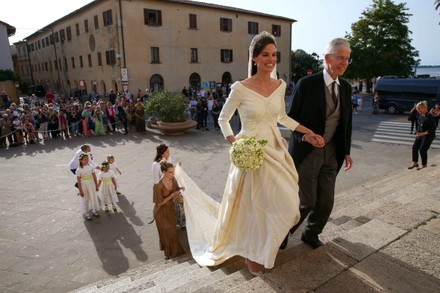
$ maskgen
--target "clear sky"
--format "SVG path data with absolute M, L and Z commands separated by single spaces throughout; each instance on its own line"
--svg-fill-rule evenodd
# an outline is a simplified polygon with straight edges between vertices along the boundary
M 351 32 L 351 24 L 357 21 L 364 10 L 372 5 L 372 0 L 337 0 L 333 1 L 321 0 L 204 0 L 200 2 L 212 3 L 266 13 L 291 18 L 297 20 L 293 25 L 292 50 L 302 49 L 310 54 L 315 52 L 321 56 L 327 42 L 335 37 L 344 37 L 347 32 Z M 13 0 L 9 1 L 2 1 L 2 9 L 0 9 L 0 20 L 17 28 L 15 36 L 9 38 L 10 44 L 24 39 L 39 29 L 90 2 L 90 0 Z M 440 65 L 440 13 L 434 9 L 434 0 L 394 0 L 394 3 L 407 3 L 408 13 L 414 14 L 410 18 L 409 27 L 412 32 L 412 44 L 419 52 L 422 65 Z

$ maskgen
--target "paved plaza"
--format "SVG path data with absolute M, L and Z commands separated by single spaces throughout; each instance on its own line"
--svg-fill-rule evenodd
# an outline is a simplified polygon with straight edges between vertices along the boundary
M 0 260 L 0 292 L 40 291 L 43 286 L 49 292 L 65 292 L 103 278 L 120 274 L 131 268 L 165 257 L 159 248 L 156 224 L 148 224 L 152 218 L 152 182 L 150 170 L 158 144 L 165 143 L 171 147 L 171 155 L 175 162 L 181 162 L 186 171 L 191 174 L 204 190 L 209 191 L 219 201 L 225 181 L 229 163 L 227 151 L 229 146 L 218 130 L 198 132 L 194 129 L 182 136 L 167 136 L 151 131 L 144 135 L 133 132 L 126 136 L 121 133 L 117 133 L 103 137 L 76 137 L 66 140 L 57 139 L 34 145 L 0 150 L 1 191 Z M 79 212 L 79 200 L 74 183 L 76 178 L 69 170 L 68 163 L 82 144 L 90 144 L 95 162 L 100 163 L 110 154 L 114 155 L 122 174 L 119 178 L 121 195 L 119 200 L 117 213 L 101 214 L 101 218 L 86 223 Z M 186 234 L 181 230 L 182 241 L 186 244 Z

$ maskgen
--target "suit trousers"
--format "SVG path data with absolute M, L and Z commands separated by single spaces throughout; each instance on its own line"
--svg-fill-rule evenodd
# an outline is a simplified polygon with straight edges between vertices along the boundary
M 336 151 L 334 142 L 326 143 L 324 148 L 314 148 L 301 163 L 297 170 L 299 175 L 299 184 L 300 210 L 301 216 L 300 220 L 290 231 L 292 234 L 308 216 L 307 224 L 304 233 L 310 240 L 318 240 L 318 236 L 322 231 L 328 220 L 332 210 L 334 202 L 335 184 L 338 171 L 338 165 L 336 157 Z

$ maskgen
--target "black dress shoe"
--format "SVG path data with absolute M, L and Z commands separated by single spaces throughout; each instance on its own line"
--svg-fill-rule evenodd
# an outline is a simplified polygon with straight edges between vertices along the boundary
M 289 234 L 287 234 L 285 238 L 279 248 L 280 250 L 284 250 L 287 246 L 288 242 L 288 238 Z
M 315 249 L 319 247 L 325 245 L 319 239 L 315 240 L 312 240 L 308 238 L 308 237 L 303 234 L 301 237 L 301 241 L 302 241 L 306 244 L 310 245 L 313 249 Z

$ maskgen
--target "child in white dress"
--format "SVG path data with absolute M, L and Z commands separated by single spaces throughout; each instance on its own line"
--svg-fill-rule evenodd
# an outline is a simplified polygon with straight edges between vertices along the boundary
M 115 205 L 118 201 L 116 193 L 116 176 L 113 171 L 110 170 L 110 164 L 107 162 L 103 162 L 101 166 L 101 171 L 98 175 L 98 186 L 101 190 L 101 200 L 105 205 L 105 212 L 107 213 L 109 212 L 108 205 L 112 203 L 112 208 L 114 212 L 117 212 L 117 209 Z
M 110 171 L 113 171 L 114 175 L 115 173 L 116 187 L 116 193 L 117 195 L 121 195 L 121 194 L 118 190 L 119 188 L 119 184 L 116 175 L 118 172 L 120 176 L 122 174 L 115 161 L 115 159 L 113 155 L 108 155 L 107 158 L 107 162 L 108 162 L 110 167 Z
M 95 171 L 95 167 L 89 165 L 89 160 L 88 155 L 84 153 L 79 156 L 79 166 L 76 170 L 75 175 L 77 176 L 77 180 L 80 198 L 80 208 L 81 212 L 87 221 L 91 221 L 92 219 L 89 213 L 91 209 L 94 217 L 99 218 L 99 214 L 97 213 L 100 209 L 97 194 L 96 192 L 99 190 L 96 176 Z

